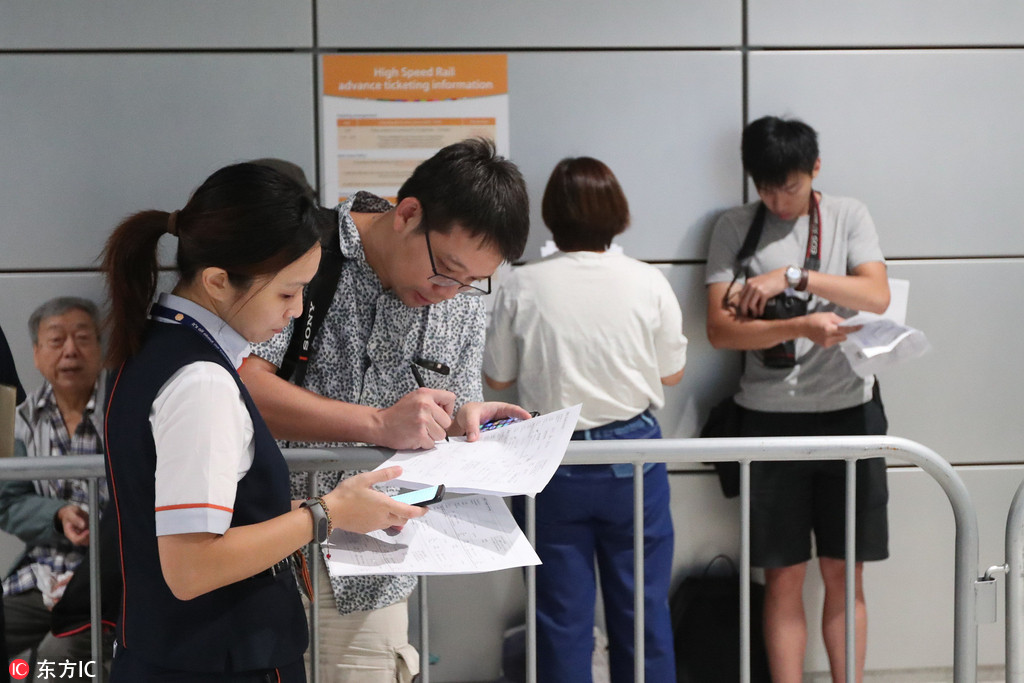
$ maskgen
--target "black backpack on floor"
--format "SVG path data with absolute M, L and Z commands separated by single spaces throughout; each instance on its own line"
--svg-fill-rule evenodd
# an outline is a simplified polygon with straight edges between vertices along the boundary
M 711 560 L 702 574 L 687 576 L 671 596 L 670 607 L 672 617 L 677 676 L 677 683 L 730 683 L 740 681 L 740 586 L 738 573 L 732 560 L 723 554 Z M 767 683 L 771 681 L 764 642 L 763 620 L 764 585 L 751 581 L 751 683 Z M 729 566 L 728 575 L 712 575 L 710 570 L 717 561 Z

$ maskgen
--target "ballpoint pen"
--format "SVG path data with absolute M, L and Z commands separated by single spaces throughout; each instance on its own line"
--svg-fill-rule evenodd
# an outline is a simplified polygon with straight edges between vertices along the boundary
M 418 387 L 425 388 L 426 386 L 423 379 L 418 367 L 414 361 L 410 365 L 414 379 Z M 447 434 L 445 434 L 445 441 L 449 441 L 449 438 Z

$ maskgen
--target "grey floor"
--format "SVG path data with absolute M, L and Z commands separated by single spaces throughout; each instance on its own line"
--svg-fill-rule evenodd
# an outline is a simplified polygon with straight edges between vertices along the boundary
M 885 671 L 865 672 L 864 683 L 951 683 L 953 679 L 953 673 L 951 668 L 941 669 Z M 988 683 L 998 682 L 1003 683 L 1005 679 L 1004 666 L 996 667 L 979 667 L 977 681 Z M 831 683 L 831 679 L 828 673 L 806 674 L 803 683 Z
M 864 683 L 953 683 L 953 673 L 951 668 L 938 668 L 923 670 L 897 670 L 865 672 Z M 979 667 L 977 679 L 978 683 L 1004 683 L 1005 679 L 1004 666 L 996 667 Z M 831 676 L 827 673 L 805 674 L 804 683 L 831 683 Z M 598 678 L 595 677 L 595 683 L 598 683 Z

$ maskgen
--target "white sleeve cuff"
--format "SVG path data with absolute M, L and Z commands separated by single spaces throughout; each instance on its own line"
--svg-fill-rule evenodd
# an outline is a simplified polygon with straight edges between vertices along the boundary
M 170 506 L 156 509 L 155 515 L 156 529 L 157 536 L 205 532 L 223 535 L 230 526 L 232 518 L 232 510 L 210 505 L 196 505 L 192 506 Z

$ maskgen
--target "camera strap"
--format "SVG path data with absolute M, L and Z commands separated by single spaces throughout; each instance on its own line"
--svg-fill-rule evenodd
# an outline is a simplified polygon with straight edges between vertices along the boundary
M 336 290 L 340 279 L 342 263 L 346 259 L 341 252 L 339 229 L 335 228 L 329 235 L 328 241 L 323 245 L 319 267 L 315 275 L 306 287 L 303 297 L 303 310 L 301 315 L 293 320 L 293 332 L 281 365 L 276 374 L 281 377 L 299 386 L 303 385 L 310 351 L 325 318 Z
M 299 386 L 303 386 L 310 353 L 336 292 L 340 280 L 342 264 L 347 258 L 342 254 L 338 209 L 321 209 L 333 216 L 333 228 L 328 233 L 327 242 L 323 244 L 320 263 L 317 272 L 305 289 L 302 314 L 293 321 L 293 333 L 281 365 L 275 374 Z M 353 194 L 349 213 L 385 213 L 393 208 L 389 201 L 368 192 L 360 191 Z
M 750 262 L 756 250 L 762 234 L 767 213 L 767 208 L 762 200 L 759 205 L 736 258 L 733 279 L 723 296 L 723 306 L 727 306 L 730 292 L 741 271 L 748 277 Z M 809 232 L 804 267 L 809 270 L 816 270 L 820 269 L 821 237 L 821 218 L 819 202 L 813 188 L 810 193 L 808 214 Z M 795 343 L 791 340 L 782 342 L 763 351 L 766 366 L 783 368 L 795 366 Z M 746 354 L 743 353 L 741 367 L 745 368 Z M 769 353 L 775 362 L 768 363 Z
M 748 273 L 749 264 L 758 246 L 763 230 L 767 212 L 764 202 L 759 202 L 758 208 L 746 234 L 744 241 L 736 257 L 736 262 L 734 268 L 734 280 L 741 272 Z M 821 263 L 820 257 L 821 251 L 821 217 L 820 206 L 815 193 L 812 188 L 809 203 L 809 231 L 807 247 L 805 255 L 804 268 L 811 270 L 819 270 Z
M 809 228 L 808 243 L 805 258 L 804 267 L 809 270 L 819 270 L 821 263 L 820 255 L 821 253 L 821 217 L 820 206 L 815 193 L 812 188 L 809 206 Z

